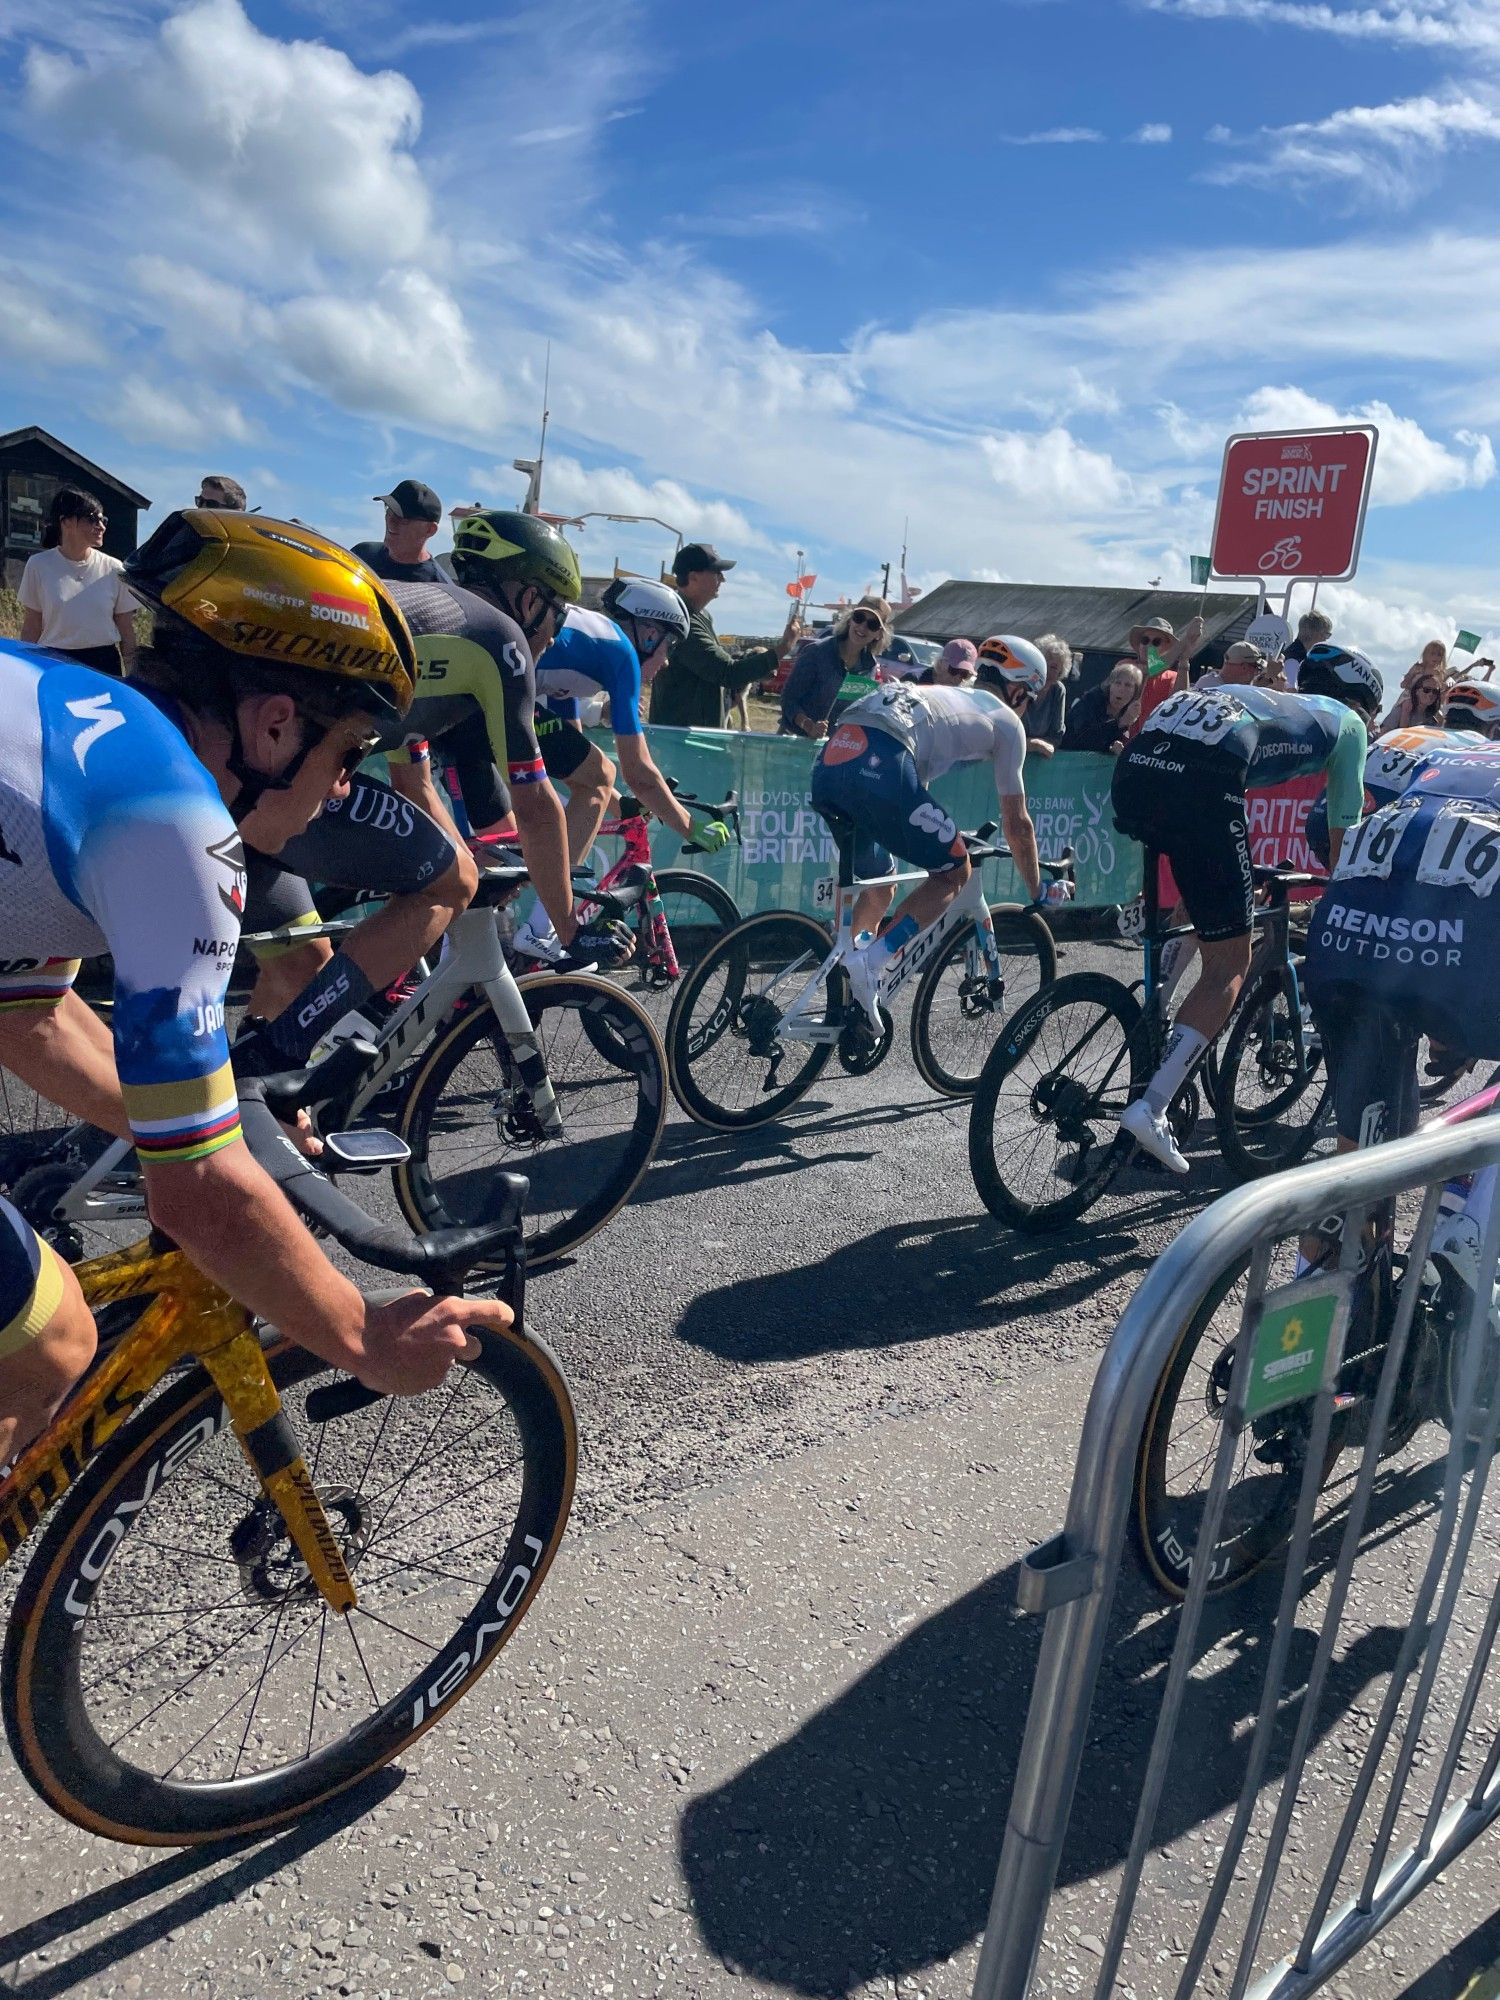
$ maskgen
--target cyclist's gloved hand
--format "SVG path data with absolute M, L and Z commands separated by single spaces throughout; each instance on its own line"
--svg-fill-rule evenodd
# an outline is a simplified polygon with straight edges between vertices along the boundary
M 1061 907 L 1073 899 L 1075 891 L 1073 883 L 1063 878 L 1045 883 L 1038 892 L 1034 906 L 1043 909 L 1053 909 Z
M 723 821 L 718 819 L 705 820 L 694 817 L 690 822 L 690 840 L 707 853 L 718 853 L 728 845 L 731 839 L 730 827 Z
M 634 952 L 634 941 L 626 927 L 617 921 L 596 920 L 580 926 L 559 964 L 559 969 L 581 969 L 593 965 L 602 970 L 610 970 L 624 964 Z

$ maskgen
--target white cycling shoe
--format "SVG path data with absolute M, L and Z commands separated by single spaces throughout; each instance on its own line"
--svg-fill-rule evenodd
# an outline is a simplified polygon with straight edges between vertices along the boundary
M 1121 1117 L 1121 1128 L 1145 1151 L 1175 1174 L 1185 1175 L 1190 1171 L 1189 1164 L 1176 1145 L 1165 1114 L 1154 1114 L 1145 1099 L 1141 1098 L 1127 1106 Z
M 880 985 L 879 972 L 868 964 L 869 947 L 850 953 L 844 962 L 854 999 L 859 1004 L 876 1033 L 883 1033 L 884 1026 L 879 1009 Z

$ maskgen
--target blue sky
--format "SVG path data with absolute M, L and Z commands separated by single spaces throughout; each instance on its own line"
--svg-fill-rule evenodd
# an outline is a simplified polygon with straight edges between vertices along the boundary
M 1188 556 L 1207 547 L 1222 438 L 1235 428 L 1373 418 L 1383 435 L 1359 578 L 1327 596 L 1345 634 L 1399 667 L 1426 637 L 1469 625 L 1500 641 L 1495 431 L 1500 425 L 1500 0 L 1050 0 L 709 8 L 679 0 L 559 0 L 542 8 L 406 7 L 383 0 L 8 0 L 0 19 L 9 169 L 0 197 L 0 420 L 40 422 L 169 506 L 208 469 L 236 472 L 259 502 L 350 538 L 379 531 L 371 495 L 405 472 L 427 478 L 446 499 L 516 500 L 512 456 L 534 449 L 546 342 L 554 350 L 547 505 L 659 515 L 739 556 L 720 625 L 762 629 L 779 617 L 797 548 L 831 591 L 864 588 L 909 530 L 913 582 L 958 575 L 1074 582 L 1186 581 Z M 577 541 L 587 568 L 653 562 L 661 537 L 594 521 Z

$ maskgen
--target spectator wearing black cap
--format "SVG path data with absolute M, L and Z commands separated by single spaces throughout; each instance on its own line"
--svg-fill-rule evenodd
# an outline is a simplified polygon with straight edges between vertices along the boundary
M 427 554 L 427 546 L 442 520 L 442 505 L 436 493 L 422 481 L 403 478 L 385 495 L 373 496 L 385 506 L 385 541 L 355 543 L 351 552 L 383 579 L 405 581 L 443 581 L 438 563 Z
M 689 543 L 680 548 L 674 563 L 674 583 L 688 609 L 690 622 L 687 636 L 676 641 L 669 658 L 652 685 L 650 721 L 659 726 L 724 728 L 727 694 L 774 675 L 779 663 L 779 648 L 756 647 L 734 657 L 720 644 L 707 608 L 721 588 L 724 574 L 735 565 L 709 544 Z M 789 638 L 795 611 L 783 638 Z
M 200 481 L 195 503 L 198 508 L 214 510 L 247 511 L 247 498 L 245 490 L 238 481 L 227 475 L 205 475 Z

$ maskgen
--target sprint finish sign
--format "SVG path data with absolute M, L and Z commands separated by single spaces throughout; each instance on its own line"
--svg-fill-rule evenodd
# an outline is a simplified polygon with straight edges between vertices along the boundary
M 1219 577 L 1345 580 L 1356 570 L 1378 435 L 1375 426 L 1354 426 L 1315 431 L 1238 434 L 1226 441 L 1212 544 L 1212 569 Z

